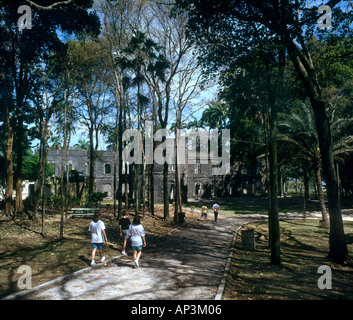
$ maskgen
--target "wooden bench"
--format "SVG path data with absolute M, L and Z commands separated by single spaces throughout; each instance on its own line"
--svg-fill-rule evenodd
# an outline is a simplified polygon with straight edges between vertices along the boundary
M 98 210 L 98 208 L 73 208 L 68 212 L 70 213 L 72 218 L 74 218 L 76 216 L 94 216 L 94 215 Z

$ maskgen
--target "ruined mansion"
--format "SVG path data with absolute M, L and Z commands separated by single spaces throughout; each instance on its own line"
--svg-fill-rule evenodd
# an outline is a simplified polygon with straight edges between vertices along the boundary
M 249 175 L 248 170 L 242 166 L 240 162 L 232 165 L 227 175 L 215 175 L 214 171 L 217 166 L 213 165 L 210 160 L 206 163 L 198 158 L 196 163 L 189 163 L 179 166 L 180 170 L 181 185 L 183 202 L 194 199 L 217 197 L 238 196 L 244 194 L 263 194 L 264 184 L 263 163 L 259 160 L 253 174 Z M 83 190 L 87 190 L 89 174 L 89 151 L 85 150 L 68 150 L 68 154 L 67 161 L 70 174 L 70 190 L 71 196 L 75 196 L 82 199 Z M 98 155 L 95 163 L 95 191 L 106 193 L 106 200 L 112 200 L 114 196 L 114 151 L 98 151 Z M 48 195 L 59 195 L 60 182 L 62 163 L 62 150 L 58 149 L 50 149 L 48 155 L 47 160 L 53 166 L 54 172 L 53 176 L 47 180 L 46 189 Z M 154 163 L 154 199 L 155 203 L 163 203 L 163 165 Z M 132 165 L 122 167 L 124 182 L 122 186 L 124 195 L 126 187 L 130 198 L 134 198 L 134 189 L 132 186 L 134 181 Z M 168 174 L 169 180 L 168 187 L 168 191 L 170 202 L 174 201 L 175 189 L 175 164 L 168 164 Z M 146 169 L 146 198 L 148 194 L 148 175 Z M 79 181 L 76 177 L 80 177 Z

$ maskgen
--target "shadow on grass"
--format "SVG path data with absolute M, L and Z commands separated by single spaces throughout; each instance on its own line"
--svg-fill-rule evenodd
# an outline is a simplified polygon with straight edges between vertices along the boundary
M 268 241 L 268 228 L 266 224 L 257 223 L 248 227 L 255 227 L 256 251 L 249 251 L 243 250 L 241 244 L 241 237 L 237 238 L 229 276 L 227 281 L 224 299 L 259 300 L 305 300 L 328 299 L 353 299 L 353 289 L 351 276 L 353 269 L 353 264 L 338 265 L 331 262 L 326 258 L 328 251 L 328 230 L 318 226 L 317 221 L 289 221 L 280 222 L 281 234 L 281 266 L 274 266 L 270 264 L 270 251 Z M 332 290 L 321 290 L 318 286 L 318 280 L 322 274 L 318 274 L 318 268 L 323 265 L 329 265 L 332 269 Z M 351 234 L 353 230 L 353 223 L 347 221 L 344 228 Z M 349 245 L 350 257 L 353 253 L 353 246 Z

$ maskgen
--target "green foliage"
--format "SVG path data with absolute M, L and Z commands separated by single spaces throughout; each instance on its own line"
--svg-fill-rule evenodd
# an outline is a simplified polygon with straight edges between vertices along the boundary
M 91 207 L 93 203 L 97 208 L 99 202 L 103 201 L 103 199 L 107 196 L 107 192 L 101 193 L 103 192 L 93 192 L 88 195 L 86 206 L 89 207 Z
M 52 196 L 48 197 L 45 197 L 45 206 L 52 206 L 57 208 L 61 206 L 61 197 L 59 196 Z M 34 202 L 34 195 L 31 195 L 25 198 L 23 202 L 25 208 L 29 209 L 33 208 Z M 41 206 L 43 202 L 41 196 L 38 200 L 38 205 Z
M 84 139 L 79 139 L 77 143 L 73 146 L 75 148 L 73 149 L 80 150 L 89 150 L 90 145 L 89 141 L 88 141 Z
M 25 180 L 33 181 L 37 181 L 39 177 L 40 171 L 40 165 L 39 156 L 37 153 L 33 153 L 29 148 L 25 153 L 24 156 L 23 161 L 23 165 L 22 172 L 24 181 Z M 52 164 L 48 163 L 46 163 L 45 172 L 45 176 L 48 177 L 53 175 L 54 173 L 54 168 Z
M 70 200 L 70 204 L 75 207 L 79 206 L 80 204 L 80 199 L 77 197 L 72 197 Z
M 229 120 L 229 113 L 228 104 L 223 103 L 220 101 L 212 101 L 208 106 L 208 107 L 203 113 L 200 122 L 201 127 L 205 125 L 211 128 L 212 129 L 216 129 L 220 130 L 226 128 Z

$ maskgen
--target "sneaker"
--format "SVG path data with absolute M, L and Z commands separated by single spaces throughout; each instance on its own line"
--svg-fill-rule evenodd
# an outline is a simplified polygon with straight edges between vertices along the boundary
M 102 264 L 105 260 L 106 258 L 107 257 L 103 256 L 100 261 Z
M 138 260 L 135 260 L 134 263 L 136 268 L 139 268 L 139 265 Z
M 93 259 L 91 262 L 91 266 L 97 265 L 96 264 L 94 260 Z
M 124 251 L 122 251 L 122 255 L 126 255 L 128 254 Z

